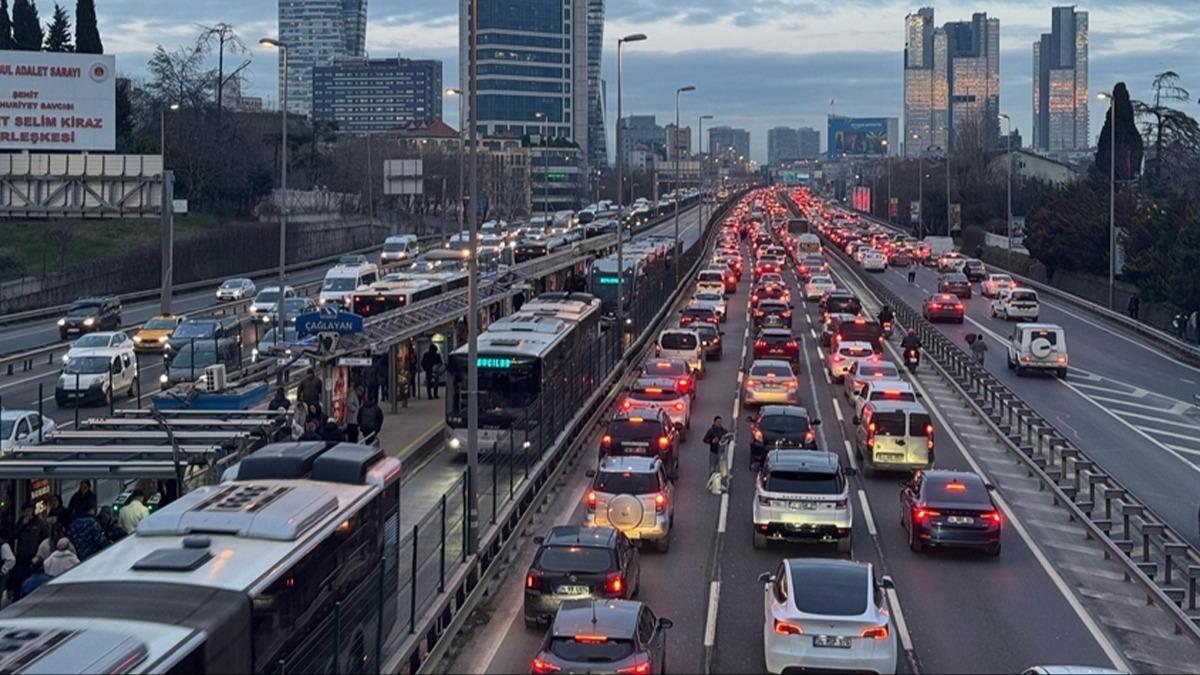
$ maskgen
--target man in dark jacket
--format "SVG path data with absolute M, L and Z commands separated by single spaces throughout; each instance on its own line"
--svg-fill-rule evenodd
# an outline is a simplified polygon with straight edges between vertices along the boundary
M 714 417 L 712 426 L 707 430 L 703 438 L 703 442 L 709 445 L 709 471 L 712 473 L 718 470 L 720 466 L 722 438 L 729 432 L 723 427 L 721 416 Z
M 81 562 L 86 560 L 103 548 L 107 543 L 103 530 L 96 517 L 96 508 L 93 506 L 77 514 L 67 532 L 67 537 L 75 548 L 77 555 Z
M 33 559 L 37 556 L 38 547 L 42 541 L 49 536 L 49 528 L 43 519 L 35 514 L 33 503 L 26 503 L 22 506 L 20 519 L 17 524 L 14 552 L 16 559 L 16 564 L 9 578 L 9 585 L 15 597 L 19 592 L 21 585 L 31 572 Z
M 345 441 L 345 436 L 333 418 L 328 418 L 322 427 L 320 432 L 322 440 L 331 443 L 339 443 Z
M 359 430 L 364 439 L 373 433 L 377 433 L 381 430 L 383 422 L 383 412 L 374 399 L 370 399 L 359 409 L 358 422 Z
M 421 363 L 426 379 L 427 398 L 432 399 L 439 398 L 438 393 L 438 380 L 435 375 L 435 371 L 442 363 L 442 359 L 437 349 L 436 345 L 431 343 L 427 352 L 423 355 Z
M 323 383 L 321 379 L 316 376 L 314 369 L 309 368 L 305 376 L 299 384 L 297 391 L 297 396 L 300 401 L 311 406 L 315 406 L 320 407 L 323 390 Z
M 273 398 L 268 405 L 268 409 L 272 411 L 281 410 L 288 410 L 291 406 L 291 402 L 287 397 L 283 387 L 278 387 Z

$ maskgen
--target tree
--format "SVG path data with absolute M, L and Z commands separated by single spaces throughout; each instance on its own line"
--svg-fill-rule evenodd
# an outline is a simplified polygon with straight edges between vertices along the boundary
M 1168 298 L 1174 305 L 1186 311 L 1200 309 L 1200 203 L 1192 203 L 1181 206 L 1180 210 L 1183 220 L 1176 225 L 1180 227 L 1176 245 L 1171 248 L 1167 263 L 1169 277 Z
M 215 41 L 218 53 L 218 63 L 214 81 L 218 119 L 220 119 L 224 105 L 224 89 L 231 79 L 235 81 L 235 86 L 240 92 L 241 72 L 251 63 L 247 59 L 227 77 L 224 72 L 224 56 L 227 50 L 232 54 L 245 53 L 248 49 L 242 39 L 236 34 L 232 25 L 225 23 L 219 23 L 211 27 L 203 27 L 204 31 L 198 39 L 198 44 L 203 44 L 205 54 L 209 53 Z
M 12 23 L 10 19 L 8 4 L 8 0 L 0 0 L 0 50 L 11 50 L 15 48 L 13 37 Z
M 25 51 L 41 51 L 44 40 L 43 30 L 38 15 L 36 6 L 32 0 L 14 0 L 12 11 L 12 20 L 14 49 Z
M 1108 263 L 1108 227 L 1107 200 L 1092 180 L 1085 180 L 1069 185 L 1054 195 L 1027 218 L 1024 243 L 1033 257 L 1045 265 L 1052 275 L 1055 270 L 1086 272 L 1098 274 L 1106 272 Z
M 47 26 L 45 41 L 45 51 L 52 52 L 70 52 L 74 50 L 71 40 L 70 21 L 64 9 L 56 3 L 52 20 Z
M 209 103 L 207 71 L 204 67 L 204 51 L 199 45 L 193 44 L 168 52 L 162 46 L 158 47 L 148 63 L 150 78 L 146 88 L 153 98 L 161 104 L 176 103 L 186 107 L 197 108 L 205 107 Z
M 1110 157 L 1112 138 L 1111 124 L 1115 113 L 1116 131 L 1116 149 L 1115 178 L 1119 181 L 1128 181 L 1136 178 L 1140 172 L 1143 156 L 1143 142 L 1135 121 L 1133 105 L 1127 88 L 1124 82 L 1118 82 L 1113 88 L 1111 104 L 1116 112 L 1106 116 L 1095 156 L 1095 166 L 1098 172 L 1107 177 L 1110 171 Z
M 75 29 L 75 39 L 76 51 L 80 53 L 103 54 L 103 45 L 99 34 L 95 10 L 94 0 L 77 0 L 75 15 L 76 24 Z

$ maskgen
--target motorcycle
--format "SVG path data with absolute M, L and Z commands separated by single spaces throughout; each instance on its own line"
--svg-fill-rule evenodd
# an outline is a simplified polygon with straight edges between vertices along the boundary
M 910 372 L 915 372 L 919 364 L 920 359 L 919 350 L 914 348 L 909 348 L 905 350 L 904 355 L 905 362 Z
M 889 339 L 893 336 L 893 322 L 889 320 L 890 321 L 882 321 L 882 328 L 884 336 Z

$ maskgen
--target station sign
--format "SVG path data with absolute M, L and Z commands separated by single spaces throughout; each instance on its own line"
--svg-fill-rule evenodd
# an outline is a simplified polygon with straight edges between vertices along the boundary
M 327 306 L 316 312 L 312 312 L 299 315 L 296 319 L 296 334 L 302 336 L 323 333 L 335 333 L 339 335 L 345 335 L 359 333 L 363 331 L 363 318 L 357 314 L 341 311 L 335 307 Z

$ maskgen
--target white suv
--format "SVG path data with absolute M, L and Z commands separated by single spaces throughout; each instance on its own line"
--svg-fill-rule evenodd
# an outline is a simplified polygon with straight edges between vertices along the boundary
M 1040 304 L 1038 295 L 1035 290 L 1022 288 L 1005 288 L 999 290 L 996 297 L 991 303 L 991 315 L 995 318 L 1002 318 L 1006 320 L 1020 320 L 1032 322 L 1037 322 L 1040 312 Z
M 1028 323 L 1019 323 L 1014 327 L 1007 350 L 1007 366 L 1021 376 L 1032 370 L 1053 370 L 1059 378 L 1066 378 L 1068 370 L 1068 356 L 1064 330 L 1059 326 L 1052 324 Z
M 780 449 L 769 452 L 763 464 L 756 484 L 753 508 L 753 544 L 755 548 L 764 548 L 770 540 L 835 543 L 839 553 L 850 553 L 852 544 L 853 509 L 847 476 L 855 473 L 853 468 L 842 468 L 837 455 L 829 452 L 792 449 Z
M 673 523 L 673 484 L 669 481 L 661 460 L 657 457 L 609 456 L 601 460 L 598 469 L 587 473 L 592 480 L 585 494 L 587 513 L 586 523 L 590 527 L 611 527 L 619 530 L 631 540 L 653 541 L 658 552 L 666 553 L 669 549 L 671 527 Z

